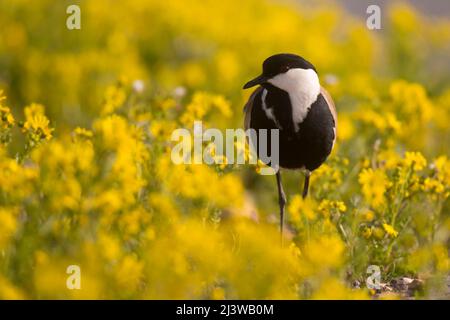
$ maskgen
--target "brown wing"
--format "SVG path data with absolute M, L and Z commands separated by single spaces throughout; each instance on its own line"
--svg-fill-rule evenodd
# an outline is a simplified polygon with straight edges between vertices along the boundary
M 255 97 L 264 89 L 261 87 L 259 87 L 252 93 L 244 107 L 244 115 L 245 113 L 244 122 L 244 126 L 245 130 L 249 129 L 250 127 L 251 114 L 254 102 Z
M 333 100 L 330 95 L 325 88 L 321 87 L 321 93 L 325 99 L 332 115 L 334 120 L 335 126 L 335 131 L 337 135 L 337 114 L 335 105 Z M 336 137 L 335 135 L 335 139 L 336 141 Z

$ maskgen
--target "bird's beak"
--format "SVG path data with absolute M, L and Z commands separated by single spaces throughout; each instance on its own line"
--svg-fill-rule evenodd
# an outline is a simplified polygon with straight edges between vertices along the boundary
M 243 87 L 243 89 L 247 89 L 266 82 L 268 80 L 266 76 L 261 75 L 253 79 L 246 83 Z

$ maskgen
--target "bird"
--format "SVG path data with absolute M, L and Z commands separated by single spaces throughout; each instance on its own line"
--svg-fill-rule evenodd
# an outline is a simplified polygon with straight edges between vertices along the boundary
M 317 71 L 314 65 L 299 55 L 288 53 L 279 53 L 269 57 L 262 63 L 262 74 L 247 82 L 242 89 L 246 89 L 258 86 L 250 96 L 244 107 L 244 129 L 255 129 L 258 137 L 260 129 L 266 129 L 268 134 L 266 150 L 270 150 L 270 129 L 278 129 L 279 167 L 276 171 L 276 180 L 277 184 L 280 215 L 280 233 L 282 242 L 284 224 L 285 208 L 287 199 L 283 188 L 280 169 L 301 170 L 305 175 L 302 196 L 307 198 L 311 173 L 322 165 L 330 154 L 335 144 L 337 135 L 337 114 L 335 105 L 329 93 L 321 86 Z M 259 159 L 260 151 L 255 141 L 250 141 L 255 147 Z

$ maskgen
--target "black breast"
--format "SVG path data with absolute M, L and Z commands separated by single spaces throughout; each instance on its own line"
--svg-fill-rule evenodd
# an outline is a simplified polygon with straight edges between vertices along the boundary
M 295 131 L 292 116 L 292 108 L 289 96 L 286 92 L 274 87 L 267 87 L 266 106 L 271 109 L 276 119 L 276 122 L 268 117 L 262 106 L 262 92 L 255 98 L 251 116 L 250 127 L 254 129 L 280 129 L 280 139 L 279 143 L 280 161 L 280 166 L 284 168 L 296 169 L 301 168 L 305 168 L 311 171 L 316 169 L 326 160 L 332 149 L 335 136 L 334 129 L 335 125 L 334 120 L 326 101 L 321 93 L 311 107 L 306 117 L 299 125 L 297 131 Z M 270 152 L 270 135 L 269 133 L 268 146 Z

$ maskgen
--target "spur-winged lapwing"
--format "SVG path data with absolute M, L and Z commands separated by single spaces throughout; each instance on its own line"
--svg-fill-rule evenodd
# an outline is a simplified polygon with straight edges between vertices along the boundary
M 270 129 L 279 129 L 279 167 L 289 169 L 302 169 L 305 175 L 303 198 L 308 195 L 309 181 L 311 172 L 316 169 L 326 160 L 332 149 L 336 140 L 337 118 L 336 110 L 333 101 L 328 93 L 320 84 L 315 67 L 305 59 L 295 54 L 276 54 L 266 59 L 263 63 L 263 70 L 262 74 L 244 85 L 244 89 L 260 85 L 251 95 L 244 108 L 245 116 L 245 129 L 255 129 L 258 135 L 259 129 L 267 129 L 269 137 L 266 141 L 270 144 Z M 280 170 L 276 172 L 280 211 L 280 230 L 282 236 L 286 198 L 282 184 Z M 259 158 L 259 148 L 255 145 L 256 150 Z M 265 150 L 271 150 L 270 145 Z

